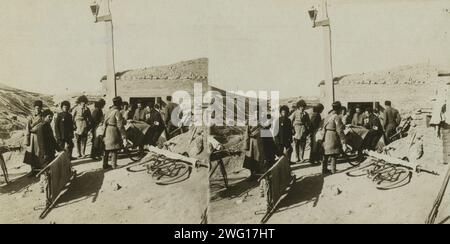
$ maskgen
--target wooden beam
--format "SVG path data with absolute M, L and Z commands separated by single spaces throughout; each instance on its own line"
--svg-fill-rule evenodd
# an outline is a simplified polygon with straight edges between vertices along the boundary
M 364 153 L 365 153 L 369 156 L 374 158 L 383 160 L 390 164 L 403 166 L 414 170 L 417 168 L 418 164 L 415 162 L 410 162 L 397 158 L 393 157 L 383 154 L 378 153 L 373 151 L 365 150 Z
M 161 149 L 158 148 L 153 146 L 150 146 L 149 151 L 158 154 L 163 155 L 169 158 L 173 159 L 177 159 L 189 163 L 193 166 L 197 167 L 199 163 L 199 160 L 194 158 L 187 157 L 173 152 Z

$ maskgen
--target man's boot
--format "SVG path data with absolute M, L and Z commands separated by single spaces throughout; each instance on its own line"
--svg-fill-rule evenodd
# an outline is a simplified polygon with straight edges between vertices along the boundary
M 84 137 L 81 137 L 80 144 L 80 151 L 79 149 L 82 158 L 85 158 L 86 154 L 85 156 L 85 141 Z
M 331 173 L 330 169 L 329 171 L 327 167 L 328 163 L 328 159 L 326 157 L 322 162 L 322 174 L 325 175 L 329 174 Z
M 71 147 L 69 146 L 67 150 L 67 152 L 71 161 L 75 160 L 76 159 L 72 156 L 73 152 L 73 147 Z
M 112 155 L 112 167 L 113 169 L 117 169 L 117 152 L 113 152 Z
M 106 170 L 111 169 L 111 167 L 108 163 L 108 156 L 106 153 L 103 158 L 103 169 Z
M 298 143 L 295 139 L 293 145 L 293 150 L 291 158 L 291 160 L 293 163 L 297 163 L 299 160 L 298 144 Z
M 336 156 L 333 156 L 331 159 L 331 173 L 334 174 L 335 174 L 337 170 L 336 169 L 336 163 L 337 159 Z

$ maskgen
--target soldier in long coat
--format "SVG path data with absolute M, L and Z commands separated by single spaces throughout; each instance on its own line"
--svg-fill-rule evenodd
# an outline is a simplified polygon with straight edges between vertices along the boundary
M 50 124 L 53 118 L 53 112 L 47 109 L 41 113 L 42 119 L 29 130 L 33 135 L 33 142 L 37 147 L 39 149 L 35 155 L 32 155 L 33 161 L 30 162 L 32 167 L 32 171 L 30 175 L 34 176 L 36 172 L 42 169 L 55 158 L 55 153 L 60 150 L 60 148 L 56 141 L 56 138 L 54 137 L 53 130 Z
M 396 132 L 397 127 L 399 126 L 401 121 L 401 117 L 399 111 L 396 109 L 391 107 L 391 101 L 385 101 L 385 107 L 386 107 L 383 113 L 384 119 L 384 125 L 386 136 L 388 143 L 390 142 L 390 137 L 394 135 Z
M 69 111 L 71 106 L 69 101 L 63 101 L 61 104 L 61 108 L 62 112 L 58 113 L 55 122 L 55 133 L 57 142 L 61 148 L 67 148 L 67 152 L 72 160 L 72 153 L 74 146 L 73 140 L 74 136 L 74 123 L 72 115 Z
M 168 104 L 165 106 L 163 114 L 164 114 L 164 122 L 166 126 L 166 136 L 167 140 L 170 140 L 171 136 L 171 134 L 177 127 L 178 126 L 173 123 L 172 122 L 172 113 L 179 105 L 176 103 L 172 102 L 172 97 L 170 96 L 167 97 Z
M 95 102 L 94 106 L 94 110 L 92 112 L 92 123 L 91 130 L 92 138 L 91 142 L 92 144 L 90 157 L 95 160 L 99 160 L 97 159 L 101 157 L 103 151 L 102 142 L 97 137 L 97 130 L 99 126 L 103 123 L 104 117 L 103 109 L 105 105 L 105 101 L 103 99 L 99 99 L 101 100 Z
M 43 152 L 43 156 L 41 159 L 41 168 L 45 167 L 48 164 L 54 160 L 56 152 L 62 151 L 62 149 L 57 142 L 52 129 L 51 124 L 53 117 L 53 112 L 48 109 L 42 112 L 43 122 L 37 127 L 36 131 L 38 138 L 40 144 L 42 144 Z
M 74 108 L 73 115 L 76 131 L 75 129 L 75 134 L 77 146 L 78 156 L 79 158 L 83 158 L 86 156 L 85 153 L 88 135 L 92 125 L 92 118 L 90 109 L 87 106 L 88 100 L 86 96 L 80 96 L 77 100 L 78 106 Z
M 338 156 L 344 151 L 346 151 L 347 146 L 346 144 L 344 132 L 344 126 L 340 115 L 341 109 L 341 103 L 338 101 L 332 104 L 333 109 L 329 113 L 324 122 L 324 138 L 323 142 L 324 154 L 324 159 L 322 163 L 322 173 L 325 174 L 330 173 L 330 172 L 327 168 L 329 160 L 331 162 L 331 173 L 336 174 L 336 164 Z
M 107 169 L 111 167 L 107 164 L 110 153 L 112 157 L 112 167 L 115 168 L 117 167 L 117 158 L 118 152 L 126 142 L 126 134 L 124 126 L 125 126 L 126 120 L 122 117 L 122 113 L 120 112 L 122 104 L 122 100 L 120 96 L 113 99 L 113 106 L 108 112 L 105 117 L 105 131 L 104 140 L 105 152 L 103 158 L 103 168 Z
M 249 170 L 251 174 L 249 179 L 252 180 L 256 179 L 256 175 L 261 173 L 264 162 L 263 145 L 261 138 L 261 126 L 251 126 L 247 125 L 244 135 L 244 146 L 243 150 L 245 151 L 245 155 L 243 167 Z
M 366 111 L 366 117 L 364 125 L 365 128 L 369 130 L 368 134 L 366 136 L 367 139 L 364 140 L 366 144 L 365 147 L 366 148 L 370 150 L 376 150 L 376 147 L 380 139 L 383 135 L 383 132 L 381 123 L 378 117 L 373 113 L 373 110 L 370 106 Z
M 290 117 L 295 132 L 294 137 L 294 154 L 292 162 L 299 162 L 303 160 L 306 143 L 310 128 L 310 119 L 308 113 L 305 111 L 306 107 L 306 103 L 304 100 L 300 100 L 297 104 L 297 108 Z
M 310 159 L 310 163 L 314 164 L 315 163 L 321 160 L 322 150 L 322 142 L 317 140 L 316 135 L 319 129 L 321 128 L 322 124 L 322 119 L 321 114 L 324 110 L 324 106 L 323 105 L 319 103 L 318 105 L 314 106 L 313 111 L 313 113 L 311 117 L 311 137 L 310 142 L 311 140 Z
M 263 129 L 270 130 L 270 121 L 266 121 L 265 125 L 261 120 L 256 126 L 250 126 L 251 122 L 248 122 L 244 135 L 244 147 L 245 155 L 243 167 L 249 170 L 251 174 L 248 180 L 256 180 L 258 175 L 263 174 L 267 170 L 275 163 L 276 156 L 282 156 L 282 153 L 278 150 L 274 140 L 273 136 L 267 137 L 262 137 L 261 134 Z M 256 118 L 260 118 L 257 111 Z
M 289 114 L 289 108 L 286 106 L 282 106 L 280 109 L 280 117 L 276 122 L 279 126 L 279 130 L 277 134 L 275 136 L 275 142 L 277 146 L 277 150 L 281 153 L 285 153 L 287 158 L 290 159 L 292 151 L 292 144 L 294 128 L 292 127 L 292 123 L 288 116 Z
M 165 128 L 163 119 L 161 114 L 155 107 L 158 105 L 156 104 L 151 108 L 150 108 L 148 113 L 147 113 L 145 122 L 149 125 L 150 125 L 149 138 L 148 144 L 151 145 L 155 146 L 158 140 Z
M 36 133 L 36 128 L 39 124 L 43 122 L 42 112 L 43 102 L 39 100 L 34 102 L 34 110 L 32 116 L 30 116 L 27 122 L 26 126 L 25 145 L 27 146 L 24 159 L 24 163 L 31 166 L 31 173 L 30 175 L 31 177 L 34 171 L 39 165 L 40 163 L 40 158 L 42 154 L 42 150 L 43 150 L 39 144 L 38 139 Z

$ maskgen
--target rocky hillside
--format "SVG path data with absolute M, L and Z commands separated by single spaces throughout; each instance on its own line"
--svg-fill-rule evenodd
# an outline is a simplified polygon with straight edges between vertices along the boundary
M 0 138 L 4 139 L 10 137 L 11 132 L 23 129 L 26 121 L 26 117 L 30 114 L 33 108 L 33 102 L 38 99 L 43 100 L 44 104 L 49 107 L 53 107 L 53 100 L 51 96 L 21 90 L 13 88 L 0 84 Z
M 208 76 L 208 58 L 201 58 L 199 59 L 179 62 L 179 63 L 169 65 L 152 67 L 137 69 L 123 71 L 116 74 L 116 77 L 119 81 L 120 79 L 127 80 L 185 80 L 206 81 Z M 107 79 L 105 75 L 102 79 L 103 80 Z
M 95 94 L 77 93 L 72 93 L 68 94 L 64 94 L 58 95 L 53 96 L 54 105 L 58 107 L 55 109 L 59 109 L 59 104 L 60 106 L 61 102 L 66 100 L 70 102 L 72 107 L 75 106 L 77 100 L 79 96 L 84 95 L 88 98 L 89 103 L 87 104 L 92 108 L 93 108 L 94 102 L 97 101 L 103 97 L 99 94 Z

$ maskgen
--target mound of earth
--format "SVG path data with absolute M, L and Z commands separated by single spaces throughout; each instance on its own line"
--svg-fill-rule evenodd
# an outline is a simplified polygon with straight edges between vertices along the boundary
M 370 85 L 368 84 L 375 85 L 379 84 L 386 85 L 414 85 L 429 84 L 435 81 L 439 68 L 439 67 L 433 65 L 427 64 L 416 64 L 412 65 L 407 65 L 401 66 L 386 70 L 380 71 L 366 72 L 354 74 L 350 74 L 341 76 L 334 79 L 335 84 L 340 85 L 362 85 L 360 84 Z M 324 85 L 324 81 L 320 81 L 320 85 Z
M 208 158 L 208 153 L 206 145 L 207 145 L 207 141 L 205 140 L 205 136 L 204 131 L 202 127 L 191 127 L 187 132 L 170 139 L 166 144 L 170 145 L 170 150 L 176 153 L 181 154 L 187 154 L 189 157 L 198 159 L 202 161 L 206 162 Z
M 200 59 L 192 60 L 180 62 L 175 64 L 139 69 L 127 70 L 116 74 L 116 78 L 120 80 L 122 79 L 125 80 L 186 80 L 207 81 L 208 73 L 208 58 L 202 58 Z M 106 80 L 106 76 L 101 79 Z

